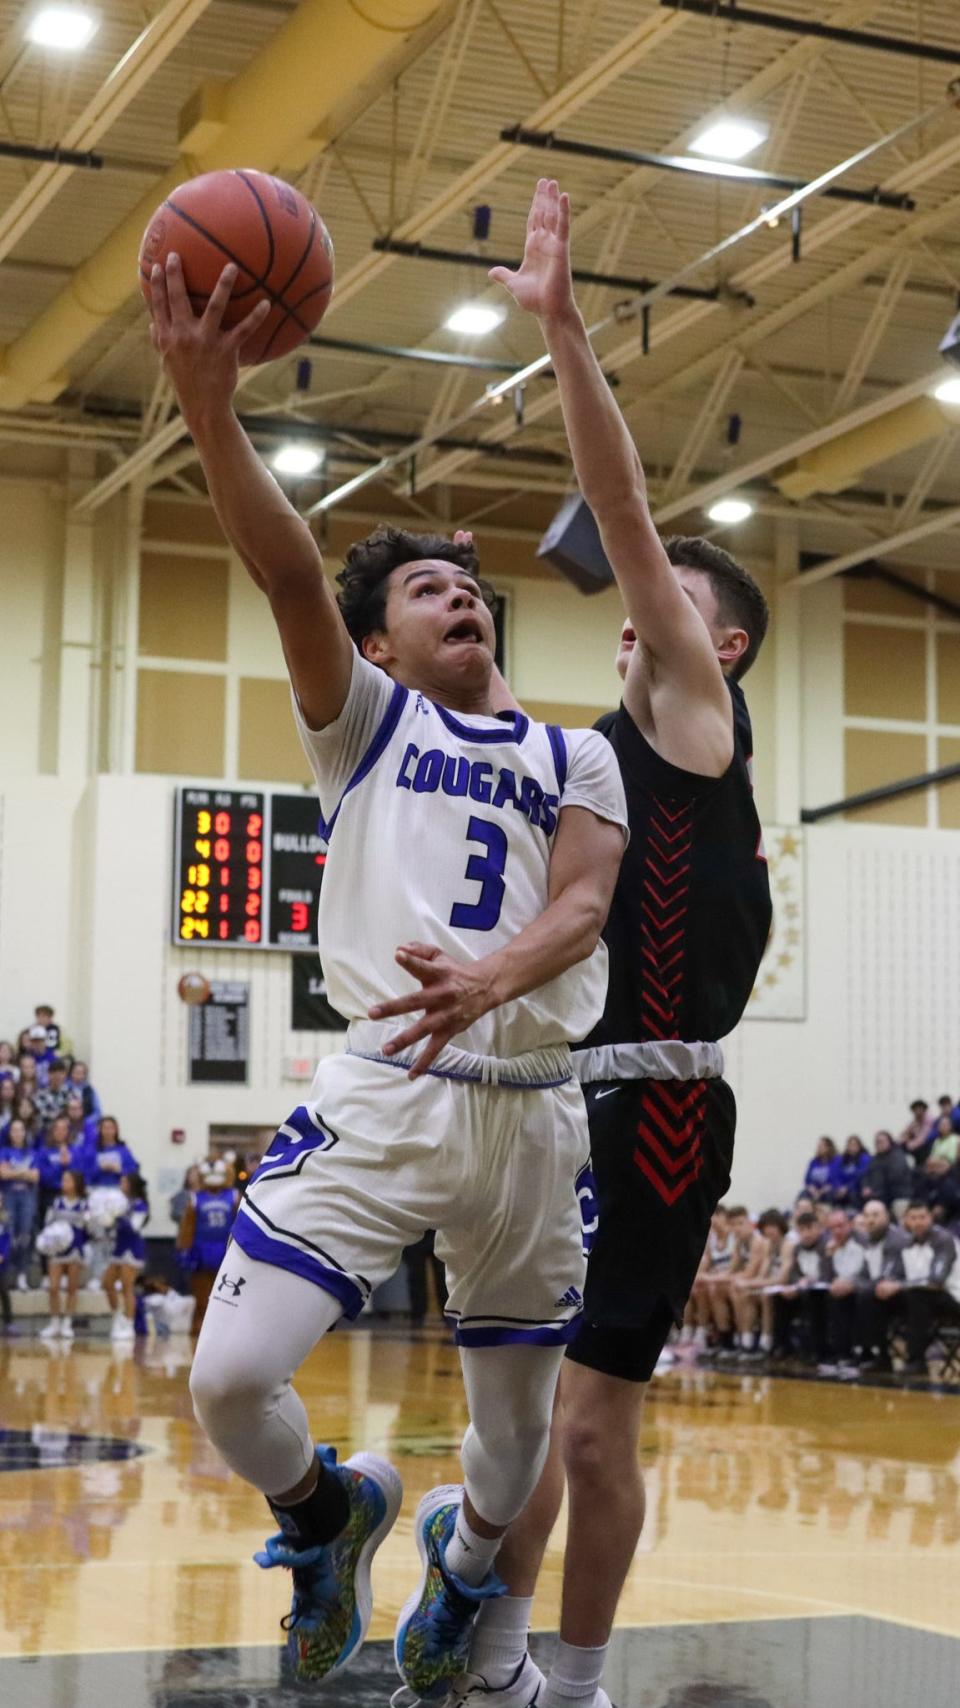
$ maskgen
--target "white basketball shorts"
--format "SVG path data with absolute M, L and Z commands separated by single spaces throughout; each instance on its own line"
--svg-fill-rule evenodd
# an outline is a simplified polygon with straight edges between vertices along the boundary
M 375 1288 L 395 1272 L 404 1249 L 432 1228 L 438 1232 L 436 1251 L 448 1268 L 449 1307 L 460 1345 L 562 1344 L 572 1338 L 582 1306 L 585 1233 L 596 1213 L 589 1167 L 589 1135 L 582 1091 L 574 1077 L 556 1085 L 487 1084 L 431 1074 L 412 1082 L 392 1064 L 348 1054 L 323 1060 L 306 1101 L 282 1125 L 243 1197 L 232 1236 L 249 1256 L 299 1274 L 337 1297 L 349 1317 L 357 1316 Z

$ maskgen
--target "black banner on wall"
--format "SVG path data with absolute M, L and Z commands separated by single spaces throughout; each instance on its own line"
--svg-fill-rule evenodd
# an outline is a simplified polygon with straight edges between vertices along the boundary
M 292 955 L 292 999 L 291 1028 L 295 1031 L 345 1031 L 348 1023 L 331 1005 L 327 997 L 326 984 L 319 958 L 315 955 Z
M 211 993 L 207 1001 L 189 1009 L 189 1082 L 246 1083 L 248 1075 L 249 1023 L 249 985 L 245 982 L 211 982 Z

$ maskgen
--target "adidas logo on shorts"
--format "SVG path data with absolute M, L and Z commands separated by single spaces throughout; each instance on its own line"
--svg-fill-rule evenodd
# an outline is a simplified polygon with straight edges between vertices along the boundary
M 555 1301 L 555 1308 L 570 1307 L 580 1310 L 583 1305 L 583 1297 L 577 1288 L 570 1286 L 560 1298 Z

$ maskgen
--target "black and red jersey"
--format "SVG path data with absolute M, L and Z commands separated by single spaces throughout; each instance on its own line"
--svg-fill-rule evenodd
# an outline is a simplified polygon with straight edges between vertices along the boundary
M 704 777 L 669 764 L 648 743 L 622 704 L 596 724 L 617 754 L 626 794 L 630 836 L 603 936 L 609 952 L 609 984 L 604 1016 L 586 1042 L 589 1046 L 663 1039 L 719 1041 L 737 1025 L 749 998 L 769 935 L 772 913 L 768 874 L 751 779 L 752 732 L 742 689 L 728 680 L 734 715 L 734 753 L 727 771 L 719 778 Z

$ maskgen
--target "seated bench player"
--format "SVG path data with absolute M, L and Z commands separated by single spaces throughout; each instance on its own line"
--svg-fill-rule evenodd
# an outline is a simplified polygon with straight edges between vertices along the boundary
M 300 1362 L 344 1312 L 352 1317 L 399 1263 L 402 1250 L 432 1227 L 447 1273 L 470 1417 L 462 1452 L 465 1486 L 428 1493 L 414 1520 L 422 1576 L 397 1625 L 396 1656 L 403 1681 L 419 1698 L 442 1699 L 465 1666 L 471 1627 L 481 1603 L 502 1591 L 492 1567 L 505 1529 L 523 1508 L 545 1462 L 558 1369 L 581 1308 L 584 1271 L 577 1181 L 588 1165 L 589 1130 L 568 1047 L 600 1018 L 606 989 L 606 952 L 599 940 L 626 840 L 625 800 L 616 763 L 601 735 L 542 727 L 516 712 L 497 719 L 490 708 L 495 626 L 472 545 L 384 530 L 350 550 L 334 600 L 314 540 L 254 451 L 233 410 L 239 351 L 261 311 L 229 333 L 220 324 L 235 273 L 228 267 L 202 316 L 193 315 L 176 256 L 152 275 L 154 339 L 193 435 L 222 528 L 270 604 L 285 651 L 298 727 L 316 778 L 329 850 L 319 912 L 329 999 L 349 1021 L 345 1053 L 321 1062 L 308 1099 L 284 1123 L 245 1195 L 200 1336 L 191 1382 L 197 1415 L 225 1461 L 266 1495 L 280 1528 L 258 1560 L 293 1569 L 292 1646 L 299 1675 L 318 1681 L 353 1659 L 370 1619 L 370 1559 L 398 1515 L 401 1481 L 387 1462 L 362 1452 L 337 1467 L 332 1449 L 315 1448 L 305 1410 L 291 1384 Z

